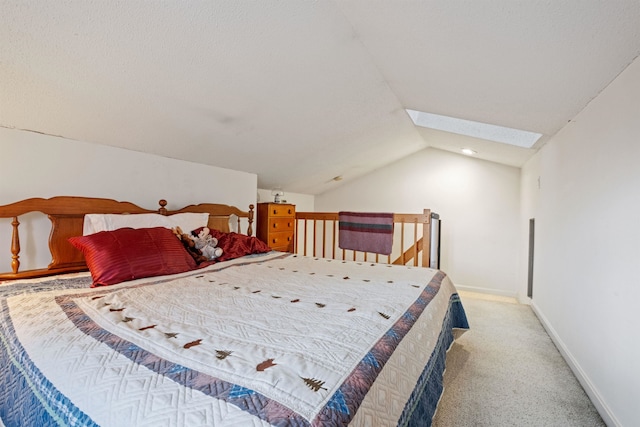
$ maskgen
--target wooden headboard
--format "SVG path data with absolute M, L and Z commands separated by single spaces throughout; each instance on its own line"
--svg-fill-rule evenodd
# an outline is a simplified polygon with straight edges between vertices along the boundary
M 241 219 L 248 219 L 247 235 L 251 236 L 253 232 L 252 225 L 254 216 L 253 205 L 249 205 L 249 211 L 243 211 L 230 205 L 206 203 L 191 205 L 172 211 L 166 209 L 167 200 L 160 200 L 158 210 L 144 209 L 130 202 L 118 201 L 110 199 L 68 196 L 60 196 L 47 199 L 41 198 L 32 198 L 6 205 L 0 207 L 0 218 L 12 218 L 11 257 L 11 272 L 0 274 L 0 280 L 38 277 L 87 270 L 82 253 L 71 245 L 67 239 L 74 236 L 81 236 L 83 232 L 84 215 L 89 213 L 106 214 L 122 214 L 155 213 L 166 215 L 189 212 L 209 214 L 208 228 L 230 232 L 230 221 L 233 216 L 237 217 L 237 231 L 241 232 Z M 40 212 L 48 216 L 51 222 L 51 230 L 48 240 L 51 261 L 48 268 L 20 271 L 20 250 L 19 217 L 30 212 Z M 43 241 L 44 237 L 34 237 Z

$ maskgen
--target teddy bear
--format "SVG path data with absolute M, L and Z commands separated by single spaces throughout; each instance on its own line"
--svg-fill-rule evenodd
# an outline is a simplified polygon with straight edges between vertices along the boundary
M 192 237 L 188 234 L 183 232 L 180 227 L 171 228 L 174 234 L 183 244 L 188 253 L 190 254 L 197 264 L 210 260 L 196 247 L 196 243 Z
M 218 246 L 218 241 L 215 237 L 210 234 L 210 230 L 207 226 L 197 230 L 192 231 L 192 239 L 194 240 L 196 249 L 200 250 L 203 256 L 204 256 L 210 261 L 220 257 L 223 253 L 223 249 Z

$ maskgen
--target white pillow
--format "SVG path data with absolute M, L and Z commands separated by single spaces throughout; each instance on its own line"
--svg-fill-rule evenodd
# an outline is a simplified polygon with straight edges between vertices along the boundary
M 83 226 L 83 235 L 93 234 L 102 231 L 112 231 L 117 229 L 126 227 L 133 228 L 144 228 L 161 227 L 170 228 L 180 227 L 183 231 L 187 233 L 197 228 L 207 226 L 208 222 L 209 214 L 205 213 L 181 213 L 168 216 L 152 213 L 147 214 L 85 214 Z

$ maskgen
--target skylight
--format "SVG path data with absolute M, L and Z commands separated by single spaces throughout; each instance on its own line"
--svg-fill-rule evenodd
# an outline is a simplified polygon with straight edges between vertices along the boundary
M 449 132 L 483 139 L 517 146 L 525 148 L 531 148 L 542 135 L 542 134 L 494 125 L 428 113 L 407 109 L 407 112 L 413 121 L 415 125 L 428 128 Z

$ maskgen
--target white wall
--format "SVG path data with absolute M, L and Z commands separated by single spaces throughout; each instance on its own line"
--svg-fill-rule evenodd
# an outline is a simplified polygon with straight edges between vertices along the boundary
M 640 426 L 640 334 L 637 326 L 640 296 L 640 165 L 640 58 L 629 67 L 543 148 L 523 169 L 523 193 L 524 217 L 536 217 L 536 241 L 533 296 L 532 305 L 581 381 L 609 425 Z
M 442 221 L 441 269 L 448 273 L 459 288 L 483 291 L 512 296 L 516 296 L 519 266 L 520 169 L 429 148 L 324 194 L 316 196 L 315 205 L 317 211 L 337 211 L 342 210 L 404 213 L 421 212 L 425 207 L 440 214 Z
M 169 209 L 177 209 L 189 204 L 204 202 L 230 204 L 247 211 L 249 204 L 256 203 L 257 175 L 155 156 L 116 148 L 86 143 L 24 131 L 0 128 L 0 204 L 6 204 L 32 197 L 48 197 L 64 195 L 102 197 L 132 202 L 147 209 L 158 209 L 158 201 L 163 198 L 167 200 Z M 36 255 L 26 256 L 32 241 L 22 240 L 21 268 L 26 269 L 45 266 L 50 262 L 49 251 L 32 248 Z M 10 220 L 0 220 L 0 271 L 10 272 Z M 21 231 L 33 226 L 22 221 Z M 47 221 L 43 231 L 47 236 L 49 226 Z

